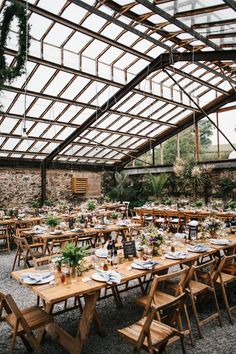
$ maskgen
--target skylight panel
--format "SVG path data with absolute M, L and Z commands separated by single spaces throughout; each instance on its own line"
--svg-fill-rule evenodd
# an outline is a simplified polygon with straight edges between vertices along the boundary
M 102 63 L 110 64 L 117 59 L 120 55 L 124 53 L 125 52 L 117 48 L 113 47 L 112 47 L 106 51 L 99 59 L 99 61 L 104 62 Z
M 43 123 L 37 123 L 35 127 L 31 130 L 30 135 L 33 136 L 38 137 L 42 135 L 45 130 L 49 127 L 49 124 Z
M 66 127 L 66 129 L 65 127 L 57 137 L 57 139 L 63 140 L 66 139 L 69 135 L 75 131 L 75 128 Z
M 71 99 L 72 97 L 72 99 L 76 97 L 79 93 L 90 81 L 89 79 L 82 77 L 79 76 L 73 81 L 63 93 L 63 94 L 60 96 L 64 98 Z
M 37 91 L 41 91 L 42 89 L 48 81 L 52 74 L 53 75 L 55 73 L 55 69 L 50 68 L 42 65 L 40 65 L 38 69 L 36 71 L 33 76 L 29 81 L 27 86 L 28 90 Z
M 19 143 L 20 139 L 13 138 L 9 138 L 4 144 L 2 149 L 5 150 L 10 150 L 10 151 L 14 149 L 17 144 Z
M 93 40 L 93 42 L 83 51 L 83 55 L 86 56 L 91 57 L 89 58 L 94 58 L 94 59 L 99 56 L 99 55 L 104 49 L 108 47 L 107 43 L 105 43 L 101 41 L 97 40 Z
M 52 126 L 47 130 L 46 131 L 43 135 L 44 138 L 52 139 L 56 137 L 55 136 L 62 130 L 62 127 L 57 125 L 54 125 Z
M 30 147 L 34 142 L 34 140 L 30 139 L 23 139 L 22 141 L 16 149 L 16 151 L 25 151 L 29 149 Z
M 54 96 L 59 94 L 65 86 L 66 86 L 73 76 L 72 74 L 66 73 L 62 71 L 60 71 L 56 76 L 50 83 L 45 90 L 44 93 L 51 95 L 55 95 Z
M 37 100 L 37 101 L 33 106 L 28 112 L 27 114 L 30 116 L 39 117 L 49 105 L 51 102 L 51 101 L 44 99 L 40 99 L 42 98 L 38 99 Z
M 13 129 L 17 122 L 17 120 L 10 118 L 6 117 L 1 123 L 0 128 L 0 133 L 6 133 L 6 134 L 10 133 L 12 129 Z M 0 136 L 1 138 L 1 134 Z
M 56 1 L 40 0 L 38 4 L 38 8 L 39 7 L 46 9 L 46 10 L 56 14 L 60 11 L 65 4 L 65 0 L 58 0 Z
M 83 23 L 83 27 L 85 27 L 94 31 L 94 32 L 98 32 L 106 22 L 106 20 L 96 15 L 92 14 L 87 17 L 87 18 Z
M 47 145 L 42 151 L 44 153 L 48 154 L 52 152 L 53 150 L 57 148 L 58 144 L 56 143 L 51 143 Z
M 82 33 L 77 32 L 73 34 L 73 35 L 66 43 L 64 47 L 64 48 L 72 51 L 76 53 L 78 53 L 91 41 L 91 37 Z
M 0 98 L 0 102 L 3 107 L 2 106 L 2 111 L 6 111 L 7 110 L 9 106 L 12 102 L 16 95 L 17 94 L 12 92 L 8 91 L 5 90 L 1 91 Z
M 72 31 L 71 29 L 63 25 L 56 23 L 55 23 L 51 30 L 49 32 L 44 39 L 44 42 L 47 42 L 59 47 L 60 47 Z
M 27 110 L 31 103 L 34 99 L 35 98 L 31 96 L 27 96 L 26 99 L 26 106 L 25 103 L 25 98 L 23 94 L 21 95 L 20 95 L 10 110 L 10 113 L 15 114 L 13 113 L 23 115 L 25 111 L 25 105 Z
M 63 12 L 61 16 L 68 19 L 69 20 L 76 23 L 76 24 L 80 23 L 83 18 L 87 12 L 87 10 L 86 10 L 81 7 L 79 7 L 75 4 L 71 3 L 70 5 L 66 7 L 66 8 Z
M 76 100 L 83 102 L 85 102 L 87 103 L 92 99 L 99 93 L 102 88 L 104 88 L 105 84 L 95 81 L 79 96 L 80 97 Z
M 33 12 L 29 19 L 29 25 L 31 26 L 30 35 L 34 38 L 38 40 L 41 40 L 42 37 L 52 23 L 53 22 L 45 17 L 43 17 L 34 13 Z
M 106 27 L 101 33 L 103 35 L 109 38 L 114 39 L 124 30 L 122 28 L 112 23 L 107 26 Z

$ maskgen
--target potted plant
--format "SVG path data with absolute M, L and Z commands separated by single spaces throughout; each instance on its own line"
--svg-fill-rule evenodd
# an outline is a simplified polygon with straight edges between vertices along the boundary
M 60 218 L 56 215 L 52 214 L 48 214 L 46 220 L 45 219 L 45 224 L 50 228 L 52 229 L 56 227 L 56 226 L 60 224 Z
M 202 200 L 197 200 L 195 203 L 195 207 L 200 208 L 204 205 L 203 204 Z
M 70 271 L 72 280 L 72 282 L 76 280 L 77 274 L 77 268 L 84 257 L 88 255 L 88 250 L 86 246 L 79 247 L 75 244 L 70 242 L 67 242 L 62 251 L 62 261 L 64 261 L 68 263 L 70 267 Z
M 96 207 L 96 201 L 94 200 L 88 200 L 87 204 L 87 208 L 89 211 L 93 211 Z
M 114 210 L 111 214 L 111 218 L 114 219 L 118 219 L 119 215 L 119 213 L 115 211 Z
M 38 209 L 40 207 L 40 203 L 39 200 L 35 199 L 37 200 L 32 200 L 30 204 L 30 207 L 36 209 Z

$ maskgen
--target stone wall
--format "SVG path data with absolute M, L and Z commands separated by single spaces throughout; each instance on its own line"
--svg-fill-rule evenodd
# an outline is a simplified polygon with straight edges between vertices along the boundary
M 40 175 L 40 171 L 35 169 L 9 168 L 0 168 L 0 208 L 5 207 L 9 208 L 29 205 L 31 201 L 40 199 L 41 182 Z M 72 194 L 71 183 L 71 178 L 72 174 L 70 171 L 60 170 L 47 170 L 47 181 L 46 186 L 47 194 L 47 198 L 59 201 L 65 201 L 77 203 L 88 198 L 99 198 L 101 195 L 101 173 L 81 171 L 73 173 L 73 176 L 80 177 L 88 177 L 88 193 L 85 195 L 80 195 Z

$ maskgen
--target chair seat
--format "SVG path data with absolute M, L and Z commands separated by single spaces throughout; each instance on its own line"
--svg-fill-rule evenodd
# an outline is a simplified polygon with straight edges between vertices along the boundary
M 165 222 L 165 218 L 160 218 L 162 217 L 158 218 L 157 217 L 156 222 L 160 223 L 158 222 Z
M 172 223 L 179 223 L 181 220 L 178 218 L 175 218 L 168 220 Z
M 202 293 L 200 292 L 204 292 L 208 289 L 210 289 L 210 287 L 208 285 L 197 281 L 191 280 L 189 283 L 189 288 L 190 288 L 193 295 L 196 295 Z
M 144 220 L 148 221 L 152 221 L 153 219 L 153 217 L 151 216 L 146 216 L 145 215 Z
M 175 329 L 172 328 L 158 321 L 154 320 L 153 320 L 151 325 L 150 328 L 150 335 L 152 346 L 159 346 L 163 343 L 164 343 L 169 339 L 175 334 Z M 122 329 L 118 330 L 119 334 L 120 334 L 128 339 L 134 343 L 137 343 L 139 336 L 141 332 L 146 319 L 146 317 L 143 317 L 142 319 L 135 323 L 129 326 Z M 148 346 L 147 338 L 145 338 L 143 345 L 146 349 Z
M 22 310 L 22 313 L 24 318 L 31 329 L 35 329 L 48 323 L 53 321 L 53 319 L 50 314 L 46 313 L 45 311 L 40 308 L 36 306 L 31 306 L 33 307 L 26 308 Z M 16 323 L 16 317 L 14 313 L 11 313 L 5 317 L 7 323 L 13 328 L 15 327 Z M 24 332 L 24 330 L 21 325 L 20 323 L 18 328 L 17 333 Z
M 175 297 L 167 293 L 160 291 L 156 291 L 153 298 L 155 305 L 159 306 L 167 304 L 171 302 L 175 299 Z M 136 303 L 144 307 L 145 307 L 147 303 L 148 295 L 141 297 L 140 298 L 136 300 Z
M 31 248 L 37 248 L 42 247 L 45 245 L 41 242 L 35 242 L 37 243 L 29 244 L 30 249 Z
M 236 280 L 236 277 L 233 275 L 221 272 L 221 276 L 223 283 L 228 283 Z M 216 281 L 219 285 L 221 282 L 220 277 L 218 277 Z
M 234 275 L 236 274 L 236 265 L 234 264 L 228 264 L 230 265 L 226 265 L 223 269 L 223 272 L 226 273 L 228 273 Z

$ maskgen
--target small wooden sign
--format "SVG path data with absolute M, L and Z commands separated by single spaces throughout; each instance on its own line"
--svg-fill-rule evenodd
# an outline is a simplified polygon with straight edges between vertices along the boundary
M 124 258 L 127 259 L 129 255 L 133 255 L 134 257 L 136 256 L 136 252 L 135 241 L 124 241 L 123 244 L 124 254 Z

